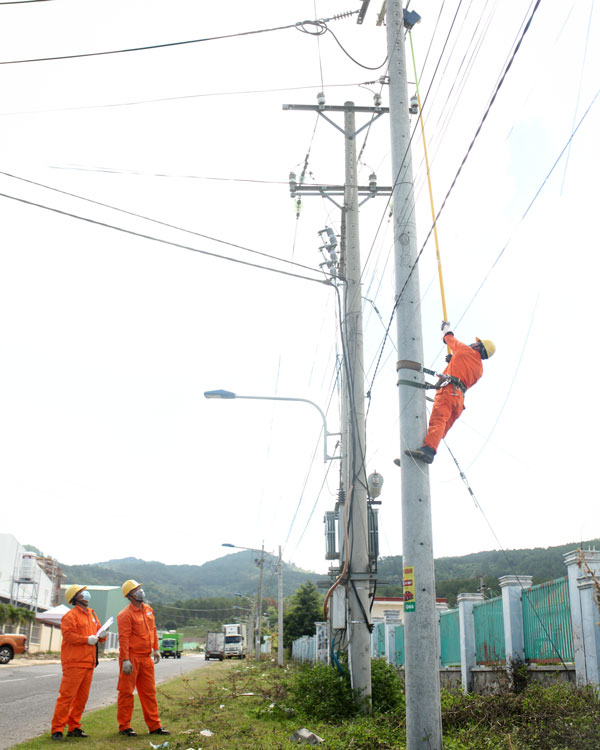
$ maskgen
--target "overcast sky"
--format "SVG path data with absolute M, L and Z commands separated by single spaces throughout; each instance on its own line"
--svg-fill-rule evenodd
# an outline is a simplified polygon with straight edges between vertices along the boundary
M 56 0 L 0 7 L 1 248 L 0 253 L 0 491 L 4 508 L 2 529 L 70 565 L 128 556 L 198 565 L 223 554 L 222 542 L 284 551 L 285 560 L 324 572 L 323 512 L 332 509 L 338 487 L 338 463 L 323 464 L 319 414 L 307 404 L 204 400 L 204 390 L 224 387 L 240 394 L 308 398 L 326 409 L 329 431 L 340 429 L 335 357 L 339 352 L 334 291 L 321 283 L 318 231 L 328 226 L 340 233 L 340 212 L 324 198 L 306 197 L 297 221 L 287 182 L 290 169 L 300 174 L 309 148 L 307 181 L 343 183 L 343 137 L 315 113 L 282 111 L 282 103 L 313 103 L 322 89 L 329 103 L 372 105 L 374 91 L 388 104 L 388 87 L 377 82 L 385 71 L 386 53 L 385 27 L 375 25 L 381 2 L 372 2 L 362 26 L 355 17 L 327 22 L 352 60 L 328 33 L 318 37 L 293 28 L 218 40 L 110 55 L 35 62 L 13 62 L 147 46 L 272 28 L 358 9 L 360 2 L 229 2 Z M 440 218 L 438 226 L 449 316 L 458 339 L 492 338 L 498 347 L 447 440 L 493 529 L 476 507 L 444 446 L 430 472 L 436 557 L 493 549 L 559 545 L 599 536 L 596 405 L 586 397 L 595 391 L 598 281 L 597 184 L 600 119 L 600 17 L 593 0 L 564 3 L 542 1 Z M 436 204 L 441 206 L 534 3 L 433 1 L 412 5 L 423 17 L 413 33 Z M 400 471 L 392 462 L 400 454 L 394 346 L 387 342 L 374 383 L 367 427 L 368 470 L 384 474 L 380 527 L 381 555 L 401 554 Z M 393 245 L 387 198 L 378 196 L 360 209 L 364 289 L 364 305 L 366 392 L 394 304 Z M 426 367 L 444 367 L 439 328 L 442 314 L 433 240 L 429 241 L 419 264 Z M 381 186 L 392 183 L 388 117 L 382 117 L 359 137 L 361 185 L 374 170 Z M 432 227 L 419 132 L 413 140 L 419 248 Z M 205 255 L 195 249 L 298 274 L 297 278 Z M 545 183 L 548 174 L 584 115 L 576 134 Z M 277 256 L 281 262 L 215 240 Z

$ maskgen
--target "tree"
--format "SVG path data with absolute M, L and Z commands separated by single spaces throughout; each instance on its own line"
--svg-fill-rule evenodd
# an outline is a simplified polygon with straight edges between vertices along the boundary
M 8 605 L 0 602 L 0 624 L 1 632 L 4 632 L 4 627 L 7 622 L 9 617 Z
M 284 627 L 284 646 L 289 647 L 294 640 L 304 635 L 313 635 L 315 631 L 315 622 L 322 621 L 323 615 L 321 604 L 321 598 L 315 584 L 308 579 L 306 583 L 302 584 L 291 598 L 289 609 L 284 615 L 283 621 Z

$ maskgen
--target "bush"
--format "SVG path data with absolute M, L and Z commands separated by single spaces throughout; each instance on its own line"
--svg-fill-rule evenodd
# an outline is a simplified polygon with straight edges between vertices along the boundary
M 327 721 L 343 719 L 353 716 L 357 713 L 358 707 L 351 688 L 349 676 L 340 674 L 336 669 L 324 664 L 303 665 L 298 672 L 293 676 L 289 691 L 293 706 L 297 711 L 303 714 L 309 719 Z
M 405 706 L 405 702 L 403 685 L 397 670 L 383 659 L 377 659 L 372 661 L 372 697 L 373 711 L 379 713 L 404 712 Z
M 292 679 L 289 689 L 292 705 L 296 710 L 312 720 L 335 721 L 357 715 L 360 710 L 360 697 L 352 690 L 348 673 L 342 674 L 333 667 L 322 664 L 303 665 Z M 378 714 L 403 712 L 405 703 L 402 682 L 396 670 L 382 659 L 372 660 L 372 698 L 373 712 Z

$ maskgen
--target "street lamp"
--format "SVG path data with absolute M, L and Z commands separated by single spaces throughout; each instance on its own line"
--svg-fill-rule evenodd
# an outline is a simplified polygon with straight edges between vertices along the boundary
M 320 407 L 314 402 L 310 400 L 302 398 L 270 396 L 251 396 L 239 395 L 233 392 L 221 389 L 209 391 L 204 392 L 205 398 L 227 400 L 236 399 L 259 400 L 288 401 L 293 401 L 307 403 L 316 408 L 321 416 L 323 424 L 324 446 L 324 462 L 335 459 L 340 459 L 342 456 L 329 456 L 327 449 L 327 438 L 331 436 L 341 435 L 341 432 L 329 432 L 327 429 L 326 416 Z M 233 547 L 236 545 L 222 545 Z
M 257 563 L 260 569 L 259 588 L 259 593 L 256 612 L 257 618 L 257 636 L 255 642 L 255 657 L 260 658 L 260 651 L 262 620 L 262 594 L 263 578 L 264 558 L 265 554 L 264 547 L 264 542 L 261 549 L 251 548 L 241 546 L 228 543 L 222 543 L 222 546 L 233 548 L 243 549 L 258 552 L 261 554 L 260 562 Z M 279 556 L 276 564 L 276 568 L 278 576 L 278 666 L 283 667 L 283 580 L 282 575 L 283 567 L 281 546 L 279 546 Z M 235 596 L 246 598 L 251 598 L 237 592 Z M 267 551 L 266 555 L 273 555 Z

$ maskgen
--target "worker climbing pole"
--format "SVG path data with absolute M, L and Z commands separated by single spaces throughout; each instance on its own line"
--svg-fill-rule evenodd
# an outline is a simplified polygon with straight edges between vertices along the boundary
M 442 329 L 442 338 L 448 349 L 446 360 L 448 364 L 435 385 L 419 384 L 414 381 L 402 381 L 403 383 L 427 388 L 431 387 L 437 390 L 426 436 L 423 444 L 420 448 L 404 450 L 406 454 L 428 464 L 432 463 L 440 443 L 464 409 L 464 395 L 467 389 L 473 386 L 481 377 L 483 373 L 482 360 L 490 358 L 495 353 L 495 346 L 492 341 L 476 339 L 475 343 L 467 345 L 455 338 L 448 320 L 437 224 L 432 188 L 430 169 L 414 50 L 411 30 L 408 30 L 415 81 L 418 113 L 422 136 L 432 218 L 443 316 Z M 426 374 L 437 374 L 430 371 L 423 369 Z

